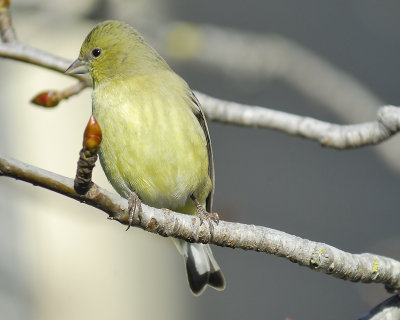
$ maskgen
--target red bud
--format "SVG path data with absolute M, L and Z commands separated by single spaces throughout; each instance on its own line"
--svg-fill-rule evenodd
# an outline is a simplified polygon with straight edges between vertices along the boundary
M 39 94 L 32 99 L 31 102 L 37 105 L 45 107 L 53 107 L 57 105 L 60 101 L 60 94 L 56 91 L 47 91 Z
M 91 150 L 95 150 L 99 148 L 102 138 L 102 134 L 101 129 L 94 116 L 92 115 L 90 118 L 85 130 L 84 135 L 83 143 L 83 147 L 88 149 Z

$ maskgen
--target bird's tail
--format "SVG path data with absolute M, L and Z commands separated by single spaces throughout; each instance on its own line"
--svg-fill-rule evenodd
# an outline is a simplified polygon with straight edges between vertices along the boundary
M 211 286 L 217 290 L 223 290 L 225 287 L 225 280 L 222 272 L 212 253 L 210 246 L 207 244 L 191 243 L 178 239 L 173 239 L 178 250 L 184 258 L 186 267 L 188 281 L 191 290 L 194 295 L 200 295 L 205 289 L 207 285 Z

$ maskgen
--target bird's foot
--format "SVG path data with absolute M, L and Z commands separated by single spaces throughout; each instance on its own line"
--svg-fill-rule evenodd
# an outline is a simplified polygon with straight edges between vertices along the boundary
M 129 230 L 129 229 L 133 223 L 134 216 L 136 213 L 140 216 L 142 212 L 142 208 L 141 201 L 137 194 L 132 192 L 128 200 L 128 209 L 129 213 L 128 224 L 126 231 Z
M 192 195 L 191 197 L 195 204 L 197 209 L 197 215 L 200 219 L 200 223 L 202 224 L 206 221 L 208 222 L 210 230 L 210 232 L 212 235 L 214 231 L 214 227 L 213 223 L 215 223 L 217 226 L 219 222 L 219 217 L 217 213 L 211 213 L 207 212 L 204 208 L 194 196 Z

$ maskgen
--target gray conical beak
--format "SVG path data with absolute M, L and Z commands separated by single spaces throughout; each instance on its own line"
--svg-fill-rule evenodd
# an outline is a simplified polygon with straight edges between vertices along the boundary
M 89 63 L 85 61 L 78 58 L 78 59 L 73 62 L 68 68 L 65 72 L 65 73 L 70 74 L 87 74 L 89 71 Z

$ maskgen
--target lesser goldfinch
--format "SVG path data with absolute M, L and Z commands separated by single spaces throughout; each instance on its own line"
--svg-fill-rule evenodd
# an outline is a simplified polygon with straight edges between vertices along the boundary
M 65 72 L 78 74 L 89 73 L 93 83 L 92 102 L 92 111 L 101 128 L 103 137 L 99 153 L 101 164 L 110 183 L 121 196 L 128 199 L 134 191 L 144 203 L 157 208 L 167 208 L 182 213 L 194 215 L 198 210 L 195 201 L 203 207 L 207 212 L 211 212 L 214 189 L 214 175 L 213 158 L 209 133 L 205 117 L 200 104 L 185 81 L 172 70 L 161 56 L 129 25 L 118 21 L 106 21 L 97 25 L 87 36 L 82 45 L 78 59 Z M 225 289 L 225 279 L 208 245 L 191 243 L 180 240 L 175 240 L 178 249 L 185 259 L 188 281 L 194 295 L 200 295 L 208 285 L 218 290 Z

